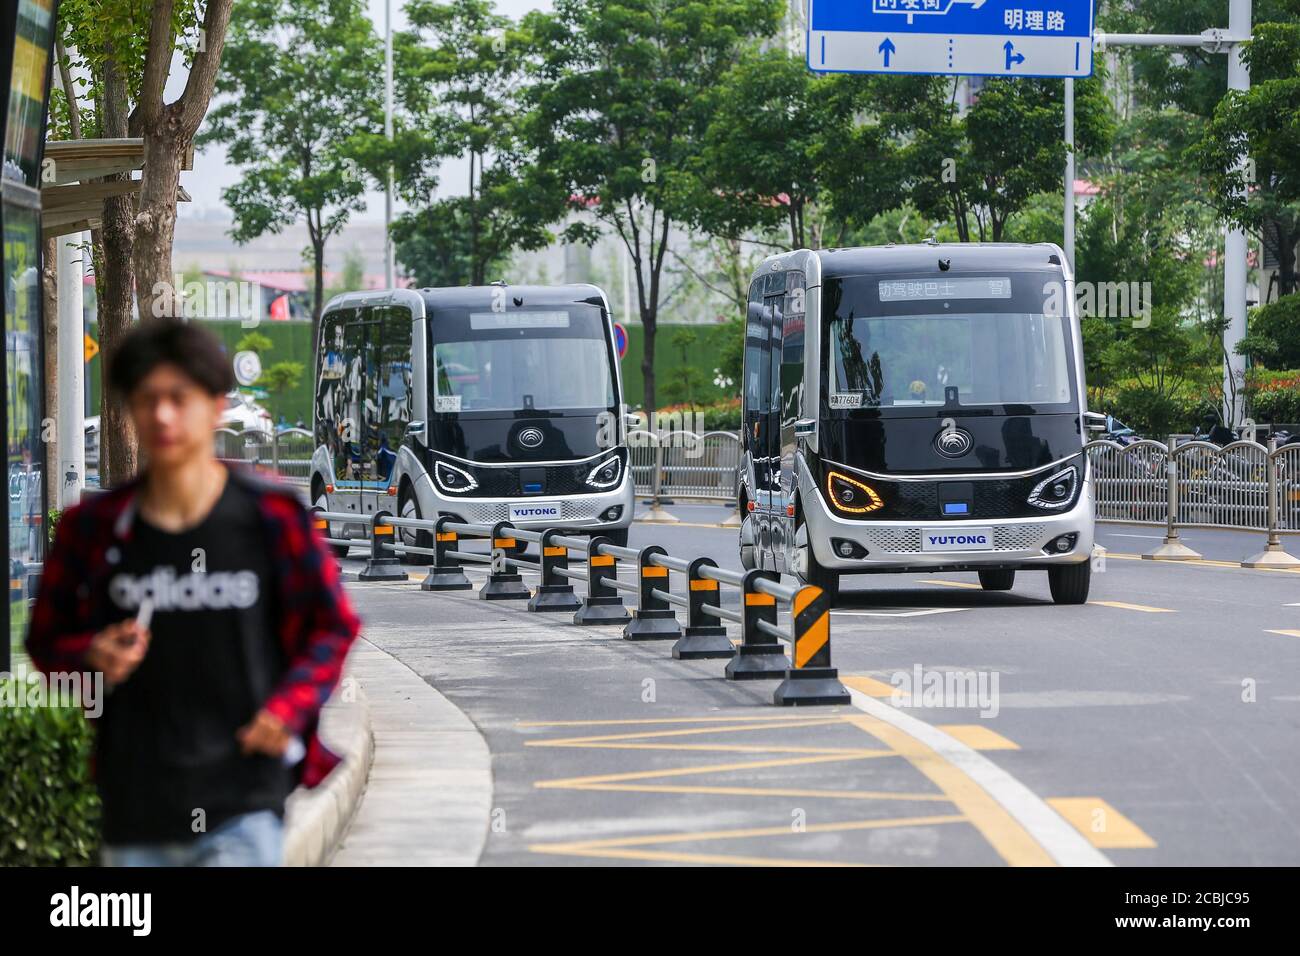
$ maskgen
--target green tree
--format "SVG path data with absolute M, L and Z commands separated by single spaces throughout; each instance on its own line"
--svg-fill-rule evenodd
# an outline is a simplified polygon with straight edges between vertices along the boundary
M 558 0 L 554 14 L 529 14 L 524 24 L 535 39 L 536 57 L 523 128 L 537 156 L 527 188 L 562 202 L 573 215 L 563 233 L 569 241 L 593 242 L 603 229 L 612 230 L 626 247 L 634 274 L 638 309 L 645 334 L 642 368 L 647 408 L 655 405 L 655 349 L 665 258 L 673 225 L 694 221 L 701 190 L 699 167 L 713 113 L 713 99 L 708 95 L 751 42 L 774 33 L 785 7 L 779 0 Z
M 396 118 L 393 141 L 373 134 L 357 137 L 357 147 L 371 171 L 382 172 L 392 163 L 399 193 L 412 209 L 395 219 L 392 232 L 397 259 L 418 285 L 482 284 L 499 273 L 515 249 L 540 249 L 553 239 L 546 227 L 562 213 L 562 205 L 549 195 L 520 187 L 530 157 L 519 137 L 516 120 L 521 110 L 518 95 L 523 66 L 531 52 L 528 33 L 494 11 L 487 0 L 409 0 L 404 8 L 409 27 L 395 37 Z M 468 174 L 464 184 L 440 183 L 443 161 L 455 157 L 467 159 Z M 465 189 L 462 195 L 438 196 L 439 186 Z
M 1065 164 L 1063 83 L 1052 80 L 994 78 L 984 84 L 975 103 L 964 116 L 951 115 L 921 126 L 908 156 L 916 177 L 911 199 L 919 209 L 936 220 L 954 222 L 959 240 L 1002 241 L 1008 221 L 1037 194 L 1059 189 Z M 1075 153 L 1095 155 L 1105 149 L 1112 133 L 1108 102 L 1099 77 L 1075 81 Z
M 1295 250 L 1300 240 L 1300 23 L 1257 23 L 1246 54 L 1253 76 L 1249 91 L 1229 91 L 1219 102 L 1203 138 L 1194 151 L 1212 185 L 1215 204 L 1223 219 L 1253 233 L 1278 260 L 1278 295 L 1286 296 L 1300 289 L 1300 274 L 1297 270 Z M 1238 163 L 1241 152 L 1249 157 L 1244 167 Z
M 318 322 L 324 301 L 324 256 L 327 243 L 364 204 L 364 175 L 345 145 L 354 130 L 383 122 L 377 85 L 382 75 L 382 50 L 361 0 L 238 0 L 226 58 L 226 70 L 217 88 L 223 97 L 199 143 L 224 143 L 230 161 L 244 171 L 240 181 L 222 192 L 234 215 L 233 239 L 242 243 L 305 219 L 310 240 L 308 251 L 314 275 L 313 322 Z

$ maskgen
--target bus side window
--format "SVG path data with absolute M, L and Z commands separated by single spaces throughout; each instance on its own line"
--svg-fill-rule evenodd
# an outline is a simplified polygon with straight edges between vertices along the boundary
M 346 456 L 343 444 L 347 401 L 346 384 L 349 355 L 345 343 L 345 327 L 356 316 L 352 310 L 336 310 L 321 317 L 317 367 L 315 422 L 316 441 L 327 449 L 335 466 L 335 476 L 340 477 L 346 474 Z
M 744 377 L 744 404 L 748 427 L 748 416 L 760 414 L 766 409 L 768 369 L 765 359 L 770 361 L 770 353 L 767 348 L 767 335 L 763 320 L 763 288 L 764 280 L 761 276 L 751 286 L 745 325 Z
M 380 323 L 370 326 L 370 334 L 377 344 L 374 349 L 375 371 L 373 394 L 378 445 L 375 451 L 375 477 L 382 481 L 390 480 L 398 449 L 404 440 L 406 427 L 411 417 L 411 337 L 412 319 L 408 308 L 395 307 L 375 311 Z
M 793 271 L 787 274 L 787 291 L 784 302 L 783 329 L 781 353 L 780 387 L 784 402 L 780 412 L 783 423 L 791 423 L 800 416 L 802 397 L 804 350 L 804 340 L 806 324 L 805 280 L 803 272 Z

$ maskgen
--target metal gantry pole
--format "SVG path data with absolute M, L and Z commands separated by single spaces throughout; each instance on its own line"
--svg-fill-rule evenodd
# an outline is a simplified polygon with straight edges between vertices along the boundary
M 1064 81 L 1064 139 L 1067 151 L 1064 178 L 1064 249 L 1070 270 L 1074 271 L 1075 259 L 1075 181 L 1076 171 L 1074 146 L 1075 140 L 1074 79 L 1068 76 Z
M 385 0 L 385 139 L 391 144 L 394 137 L 393 54 L 392 29 L 392 0 Z M 387 177 L 385 195 L 385 263 L 387 288 L 391 289 L 395 288 L 395 273 L 394 248 L 391 236 L 391 228 L 393 215 L 394 175 L 393 166 L 390 162 L 387 169 Z

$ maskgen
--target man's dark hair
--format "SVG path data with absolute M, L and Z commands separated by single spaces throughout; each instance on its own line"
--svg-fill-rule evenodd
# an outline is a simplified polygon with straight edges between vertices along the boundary
M 235 387 L 231 364 L 220 341 L 211 333 L 196 324 L 170 318 L 142 321 L 124 337 L 108 370 L 109 386 L 122 396 L 129 396 L 154 369 L 163 364 L 172 364 L 211 395 L 222 395 Z

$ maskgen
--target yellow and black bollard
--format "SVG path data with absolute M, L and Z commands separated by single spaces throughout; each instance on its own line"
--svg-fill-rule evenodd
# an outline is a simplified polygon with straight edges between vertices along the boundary
M 775 572 L 755 569 L 745 573 L 742 586 L 742 641 L 725 669 L 725 677 L 730 680 L 756 680 L 782 678 L 787 670 L 787 659 L 779 638 L 769 631 L 759 627 L 759 622 L 764 622 L 774 629 L 777 621 L 776 598 L 755 588 L 755 582 L 761 579 L 776 580 Z
M 598 536 L 589 539 L 587 550 L 587 592 L 582 601 L 582 606 L 575 614 L 573 622 L 579 625 L 612 624 L 626 623 L 630 617 L 617 590 L 605 582 L 617 577 L 616 557 L 598 553 L 600 546 L 610 543 L 607 538 Z
M 690 562 L 687 574 L 687 620 L 683 635 L 673 647 L 672 654 L 675 659 L 686 660 L 732 658 L 734 650 L 725 628 L 719 619 L 703 611 L 704 606 L 719 607 L 719 582 L 701 575 L 700 570 L 705 567 L 717 567 L 716 562 L 707 558 L 700 558 Z
M 569 579 L 559 572 L 568 569 L 568 548 L 554 543 L 554 539 L 564 533 L 554 529 L 544 531 L 541 537 L 539 566 L 542 580 L 528 603 L 528 610 L 541 612 L 560 611 L 573 611 L 581 607 L 581 601 L 576 595 Z
M 624 627 L 623 638 L 629 640 L 675 640 L 680 638 L 683 632 L 668 601 L 655 595 L 655 591 L 667 592 L 669 588 L 669 568 L 651 563 L 650 556 L 667 554 L 661 546 L 650 546 L 641 549 L 637 558 L 638 581 L 638 606 L 632 618 Z
M 511 533 L 515 528 L 508 522 L 500 522 L 493 526 L 491 533 L 491 557 L 488 579 L 478 593 L 480 598 L 486 600 L 508 600 L 529 599 L 532 595 L 522 581 L 522 577 L 509 561 L 508 551 L 516 547 L 517 541 Z
M 426 591 L 472 590 L 472 585 L 457 558 L 451 556 L 447 552 L 456 550 L 458 539 L 457 533 L 444 527 L 452 518 L 444 515 L 437 519 L 433 536 L 435 553 L 433 562 L 428 568 L 428 572 L 420 587 Z
M 394 538 L 394 527 L 383 523 L 385 519 L 392 516 L 387 512 L 379 511 L 374 513 L 371 519 L 370 537 L 371 551 L 365 566 L 358 576 L 359 581 L 407 581 L 408 576 L 397 555 L 390 548 Z
M 838 672 L 831 664 L 830 617 L 831 602 L 823 590 L 814 586 L 804 586 L 794 596 L 792 610 L 792 661 L 783 681 L 774 693 L 774 704 L 789 706 L 818 705 L 846 705 L 850 703 L 850 695 L 838 678 Z

